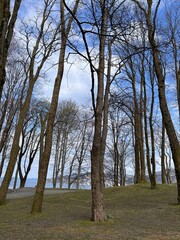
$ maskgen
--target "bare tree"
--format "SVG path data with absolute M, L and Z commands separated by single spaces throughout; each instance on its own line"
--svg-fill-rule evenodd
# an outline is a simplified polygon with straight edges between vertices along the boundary
M 58 32 L 57 26 L 54 30 L 54 26 L 52 26 L 52 19 L 50 15 L 55 2 L 51 0 L 43 1 L 44 7 L 42 14 L 43 16 L 39 24 L 38 19 L 34 22 L 34 31 L 37 31 L 37 37 L 36 32 L 32 32 L 32 28 L 26 26 L 25 31 L 26 45 L 27 55 L 26 68 L 24 69 L 26 74 L 26 79 L 28 79 L 28 86 L 25 98 L 21 105 L 20 110 L 19 116 L 16 127 L 14 135 L 13 140 L 8 166 L 0 189 L 0 203 L 1 205 L 5 204 L 7 192 L 12 176 L 16 162 L 19 149 L 19 142 L 21 131 L 26 113 L 28 112 L 33 91 L 36 82 L 42 72 L 43 67 L 46 61 L 52 53 L 56 50 L 55 46 L 56 42 L 55 42 Z M 30 39 L 31 34 L 34 34 L 35 38 L 35 42 L 32 50 L 30 40 Z M 46 23 L 50 21 L 47 25 Z
M 112 79 L 111 72 L 111 48 L 117 33 L 113 28 L 117 23 L 113 17 L 116 16 L 117 12 L 124 2 L 125 1 L 109 1 L 105 0 L 91 1 L 83 4 L 83 10 L 87 12 L 86 21 L 81 21 L 81 17 L 74 17 L 66 3 L 65 5 L 74 18 L 78 26 L 80 34 L 82 37 L 85 49 L 85 54 L 79 49 L 79 45 L 69 41 L 69 44 L 73 50 L 89 63 L 92 85 L 91 91 L 93 111 L 94 111 L 94 134 L 91 155 L 91 178 L 92 200 L 92 221 L 103 221 L 107 218 L 104 209 L 103 195 L 104 179 L 104 156 L 107 136 L 108 104 L 109 90 Z M 96 95 L 95 84 L 97 80 L 97 93 Z M 86 23 L 88 25 L 90 30 L 87 31 Z M 89 42 L 90 38 L 92 41 L 90 45 Z
M 26 117 L 23 126 L 21 133 L 20 150 L 18 156 L 17 167 L 17 171 L 20 178 L 20 188 L 24 187 L 29 173 L 31 169 L 32 164 L 39 149 L 40 139 L 39 132 L 39 128 L 38 124 L 39 120 L 38 112 L 36 108 L 36 106 L 31 106 L 31 108 Z
M 163 118 L 163 120 L 169 139 L 174 162 L 177 181 L 178 198 L 178 202 L 180 205 L 180 150 L 180 146 L 179 142 L 173 122 L 168 108 L 166 96 L 165 91 L 165 77 L 163 73 L 163 64 L 161 58 L 161 53 L 159 45 L 156 39 L 155 35 L 158 34 L 157 29 L 157 17 L 158 11 L 161 1 L 162 0 L 158 0 L 153 7 L 153 1 L 151 0 L 147 0 L 145 7 L 140 1 L 136 0 L 132 0 L 139 8 L 142 12 L 145 18 L 147 27 L 149 43 L 152 51 L 154 65 L 157 78 L 158 82 L 158 87 L 160 106 Z
M 63 184 L 65 164 L 70 161 L 75 142 L 76 142 L 77 129 L 79 124 L 78 123 L 78 108 L 76 104 L 70 100 L 66 101 L 63 101 L 59 106 L 57 111 L 56 122 L 54 128 L 55 142 L 55 158 L 53 170 L 53 182 L 54 186 L 56 185 L 58 178 L 60 182 L 60 188 L 62 188 Z
M 1 165 L 1 171 L 0 176 L 2 173 L 2 169 L 4 165 L 4 164 L 8 158 L 10 144 L 13 138 L 15 125 L 19 114 L 19 109 L 21 104 L 22 98 L 26 90 L 25 86 L 26 86 L 24 79 L 24 73 L 23 68 L 19 61 L 20 61 L 20 50 L 19 46 L 16 41 L 13 40 L 13 41 L 9 50 L 9 55 L 8 60 L 6 66 L 6 81 L 4 85 L 1 101 L 0 120 L 0 153 L 2 153 L 2 157 L 0 165 Z
M 37 186 L 35 194 L 31 212 L 34 213 L 39 213 L 42 211 L 42 207 L 44 191 L 47 173 L 51 151 L 52 143 L 53 129 L 58 102 L 59 94 L 64 71 L 64 63 L 66 50 L 67 40 L 69 33 L 70 32 L 73 19 L 73 17 L 71 17 L 67 19 L 65 15 L 64 7 L 64 3 L 63 0 L 61 0 L 60 3 L 60 13 L 61 17 L 60 21 L 61 35 L 61 48 L 59 54 L 58 70 L 54 85 L 53 93 L 51 101 L 50 109 L 48 115 L 46 133 L 44 149 L 42 156 L 39 173 Z M 72 12 L 75 15 L 78 8 L 79 2 L 79 0 L 76 0 L 74 4 Z
M 128 159 L 127 152 L 129 150 L 131 139 L 131 135 L 129 132 L 129 127 L 131 123 L 128 118 L 118 105 L 114 102 L 116 101 L 115 98 L 110 106 L 109 116 L 110 118 L 109 134 L 110 140 L 112 137 L 112 140 L 108 142 L 108 147 L 109 153 L 111 158 L 113 158 L 114 165 L 113 172 L 113 186 L 119 186 L 119 183 L 121 186 L 125 185 L 126 171 L 127 157 Z M 106 164 L 109 165 L 109 163 Z
M 80 110 L 79 111 L 79 122 L 78 129 L 76 129 L 76 133 L 75 144 L 74 152 L 71 163 L 70 162 L 70 167 L 68 179 L 68 185 L 69 189 L 72 183 L 76 184 L 76 188 L 79 189 L 80 185 L 80 179 L 83 168 L 83 172 L 85 171 L 84 168 L 85 167 L 88 169 L 90 158 L 89 154 L 91 147 L 91 146 L 93 127 L 92 119 L 90 118 L 91 112 L 87 109 L 85 107 L 84 111 L 86 110 L 86 112 L 84 112 Z M 74 174 L 74 179 L 72 176 L 73 172 Z

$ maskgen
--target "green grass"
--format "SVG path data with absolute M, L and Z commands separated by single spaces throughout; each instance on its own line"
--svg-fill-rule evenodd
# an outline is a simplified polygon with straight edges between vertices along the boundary
M 79 191 L 61 194 L 44 196 L 43 214 L 31 215 L 30 211 L 33 197 L 18 199 L 8 200 L 6 206 L 0 206 L 0 240 L 52 240 L 56 239 L 61 240 L 111 240 L 134 240 L 154 240 L 158 239 L 163 240 L 180 240 L 180 207 L 176 203 L 176 185 L 158 185 L 157 189 L 152 191 L 148 185 L 122 187 L 106 189 L 104 193 L 106 213 L 109 217 L 108 220 L 102 223 L 94 223 L 90 221 L 91 205 L 91 195 L 90 191 L 83 190 Z

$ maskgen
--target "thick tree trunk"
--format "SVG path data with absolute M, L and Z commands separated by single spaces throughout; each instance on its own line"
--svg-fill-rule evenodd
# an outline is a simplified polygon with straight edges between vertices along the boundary
M 66 48 L 67 38 L 69 34 L 71 27 L 72 22 L 77 10 L 79 2 L 79 0 L 76 0 L 75 3 L 73 11 L 70 10 L 72 14 L 72 16 L 68 21 L 66 26 L 66 23 L 64 13 L 64 4 L 65 4 L 63 0 L 60 1 L 61 21 L 61 47 L 59 56 L 58 71 L 57 76 L 55 80 L 51 104 L 48 116 L 47 125 L 45 144 L 44 150 L 42 156 L 38 180 L 36 191 L 33 202 L 31 213 L 41 213 L 42 211 L 42 207 L 44 192 L 49 161 L 51 152 L 52 142 L 53 129 L 56 112 L 58 103 L 60 88 L 64 71 L 64 61 Z
M 45 144 L 40 165 L 38 180 L 36 191 L 34 198 L 31 212 L 34 213 L 39 213 L 42 211 L 42 207 L 44 192 L 48 167 L 52 144 L 52 138 L 53 128 L 55 117 L 58 102 L 60 87 L 64 70 L 64 62 L 65 48 L 65 44 L 61 49 L 61 51 L 59 61 L 59 68 L 57 78 L 56 76 L 54 87 L 49 114 L 48 113 L 47 127 L 45 140 Z
M 161 110 L 162 114 L 163 120 L 166 130 L 170 143 L 173 159 L 174 163 L 177 182 L 178 202 L 179 205 L 180 203 L 180 145 L 171 117 L 168 107 L 167 102 L 165 91 L 165 78 L 163 74 L 163 68 L 162 64 L 159 50 L 156 42 L 155 39 L 154 31 L 156 30 L 152 23 L 151 17 L 152 1 L 148 6 L 148 14 L 146 14 L 146 18 L 148 29 L 148 36 L 152 51 L 153 55 L 153 58 L 155 69 L 156 74 L 158 82 L 158 89 L 160 105 Z
M 107 10 L 105 5 L 105 1 L 102 1 L 101 11 L 102 11 L 101 34 L 100 38 L 99 55 L 99 63 L 97 77 L 98 84 L 97 89 L 97 95 L 95 113 L 95 125 L 93 143 L 91 154 L 91 177 L 92 199 L 92 221 L 103 221 L 107 218 L 104 210 L 103 189 L 103 179 L 102 175 L 103 171 L 103 160 L 104 156 L 102 154 L 104 150 L 104 146 L 101 144 L 104 144 L 104 140 L 103 132 L 102 126 L 103 122 L 103 114 L 104 92 L 104 81 L 105 59 L 105 45 L 107 29 Z
M 101 129 L 99 123 L 97 127 L 97 121 L 96 124 L 96 129 L 94 137 L 93 145 L 91 153 L 91 177 L 92 197 L 92 221 L 103 221 L 107 218 L 106 217 L 104 209 L 103 193 L 102 190 L 102 181 L 100 173 L 100 169 L 101 149 L 100 145 L 101 137 Z
M 162 65 L 160 61 L 160 58 L 158 54 L 158 51 L 154 49 L 153 53 L 154 57 L 155 67 L 158 80 L 158 87 L 159 93 L 160 105 L 164 123 L 166 128 L 167 134 L 169 138 L 172 153 L 175 169 L 176 176 L 177 182 L 178 198 L 178 202 L 180 205 L 180 146 L 172 120 L 168 109 L 167 102 L 165 94 L 165 86 L 163 74 L 162 69 Z
M 41 128 L 40 135 L 40 142 L 39 157 L 39 163 L 38 174 L 39 172 L 41 162 L 40 164 L 40 162 L 42 158 L 42 155 L 44 147 L 44 143 L 45 127 L 47 119 L 47 113 L 44 118 L 44 120 L 41 112 L 39 116 L 40 120 L 40 124 Z
M 104 170 L 104 158 L 106 146 L 106 142 L 108 129 L 108 120 L 109 102 L 109 93 L 110 89 L 111 73 L 112 49 L 111 50 L 113 41 L 109 41 L 108 46 L 108 59 L 107 74 L 107 78 L 106 82 L 104 98 L 103 111 L 103 124 L 102 129 L 101 146 L 101 177 L 102 187 L 106 186 L 105 185 Z M 105 31 L 107 30 L 105 29 L 104 29 Z M 106 22 L 106 19 L 105 20 Z

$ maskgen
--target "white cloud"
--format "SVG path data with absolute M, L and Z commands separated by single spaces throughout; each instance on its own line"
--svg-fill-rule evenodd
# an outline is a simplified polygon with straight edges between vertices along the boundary
M 91 98 L 91 80 L 90 75 L 89 66 L 85 66 L 85 63 L 81 62 L 74 61 L 72 65 L 70 67 L 70 65 L 66 63 L 65 65 L 65 69 L 63 78 L 60 91 L 60 101 L 62 100 L 69 99 L 73 100 L 79 104 L 85 103 L 88 99 L 90 102 Z M 49 81 L 41 81 L 41 83 L 40 96 L 49 100 L 51 100 L 54 85 L 54 81 L 56 77 L 57 71 L 56 69 L 51 69 L 48 74 L 48 77 Z
M 90 94 L 91 84 L 90 73 L 87 65 L 86 69 L 83 65 L 85 64 L 78 62 L 74 62 L 70 69 L 68 64 L 65 65 L 65 71 L 62 83 L 60 95 L 60 99 L 67 99 L 69 98 L 75 101 L 80 104 L 85 102 L 86 100 L 91 98 Z

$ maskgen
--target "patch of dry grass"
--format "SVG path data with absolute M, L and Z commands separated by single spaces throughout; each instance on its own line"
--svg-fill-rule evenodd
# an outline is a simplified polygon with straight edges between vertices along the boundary
M 104 193 L 106 210 L 109 217 L 107 221 L 103 223 L 94 223 L 90 221 L 91 203 L 91 196 L 90 191 L 85 190 L 68 193 L 53 195 L 48 195 L 44 197 L 43 213 L 38 215 L 31 215 L 30 210 L 32 202 L 32 197 L 8 200 L 7 205 L 0 208 L 0 240 L 52 240 L 56 239 L 67 240 L 104 240 L 108 239 L 115 240 L 134 240 L 180 240 L 180 206 L 176 205 L 176 185 L 159 185 L 156 190 L 151 190 L 148 185 L 138 186 L 134 186 L 122 187 L 106 189 Z

